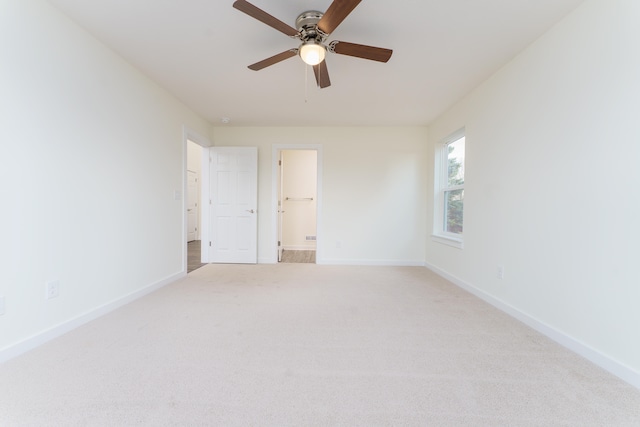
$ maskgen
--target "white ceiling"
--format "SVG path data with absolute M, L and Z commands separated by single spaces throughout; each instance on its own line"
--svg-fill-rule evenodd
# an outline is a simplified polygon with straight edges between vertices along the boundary
M 327 63 L 332 84 L 328 89 L 317 89 L 312 69 L 307 70 L 299 58 L 295 57 L 257 72 L 247 69 L 248 65 L 297 46 L 298 42 L 233 8 L 230 0 L 49 0 L 95 36 L 214 125 L 220 125 L 223 117 L 231 118 L 230 126 L 307 126 L 378 125 L 389 126 L 426 125 L 492 74 L 583 1 L 581 0 L 363 0 L 328 39 L 345 41 L 393 49 L 393 56 L 387 64 L 328 53 Z M 307 10 L 326 11 L 332 0 L 248 0 L 253 4 L 293 27 L 298 14 Z

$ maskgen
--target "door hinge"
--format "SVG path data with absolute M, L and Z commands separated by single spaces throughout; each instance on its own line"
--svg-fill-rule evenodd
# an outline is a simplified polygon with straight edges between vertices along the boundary
M 212 246 L 212 242 L 210 240 L 209 244 L 210 248 Z
M 282 166 L 282 162 L 283 161 L 279 160 L 278 165 L 281 166 Z
M 278 241 L 278 247 L 282 246 L 281 245 L 281 241 Z

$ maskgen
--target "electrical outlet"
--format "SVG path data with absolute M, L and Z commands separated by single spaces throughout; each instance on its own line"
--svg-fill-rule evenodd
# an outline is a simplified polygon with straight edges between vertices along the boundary
M 51 281 L 46 283 L 46 299 L 50 299 L 55 298 L 59 296 L 60 286 L 59 282 L 57 281 Z
M 504 267 L 500 265 L 500 266 L 497 267 L 497 278 L 500 279 L 504 279 Z
M 5 313 L 5 300 L 4 296 L 0 296 L 0 315 L 4 315 Z

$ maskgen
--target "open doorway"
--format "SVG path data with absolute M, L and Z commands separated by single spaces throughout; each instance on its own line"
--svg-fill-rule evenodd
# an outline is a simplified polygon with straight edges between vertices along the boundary
M 201 261 L 201 249 L 200 245 L 202 233 L 202 200 L 201 187 L 203 176 L 203 147 L 210 147 L 210 142 L 207 138 L 202 136 L 185 126 L 183 130 L 183 195 L 183 227 L 184 232 L 183 237 L 183 271 L 188 273 L 204 265 Z
M 316 263 L 318 195 L 318 154 L 317 150 L 293 149 L 281 149 L 278 154 L 278 189 L 277 193 L 278 207 L 278 262 L 289 263 Z
M 187 274 L 204 265 L 201 261 L 201 231 L 202 227 L 201 196 L 202 168 L 202 147 L 189 139 L 187 141 L 187 194 L 186 200 L 187 208 L 187 251 L 188 255 L 187 262 Z

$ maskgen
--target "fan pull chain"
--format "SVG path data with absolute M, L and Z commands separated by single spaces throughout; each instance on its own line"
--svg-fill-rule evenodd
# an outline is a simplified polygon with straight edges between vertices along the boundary
M 305 65 L 305 103 L 308 103 L 308 70 L 309 66 Z

